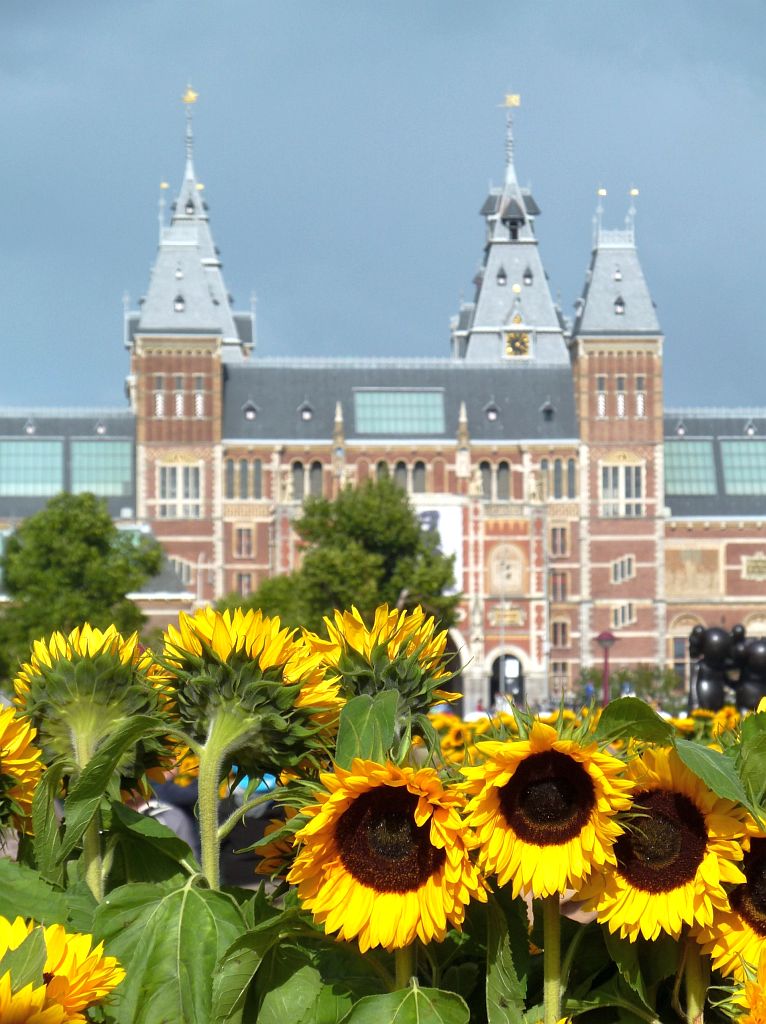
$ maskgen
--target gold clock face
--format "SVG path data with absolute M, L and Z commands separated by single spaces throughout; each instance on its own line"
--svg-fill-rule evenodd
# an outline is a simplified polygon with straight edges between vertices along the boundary
M 508 356 L 516 356 L 527 355 L 529 352 L 529 337 L 528 333 L 520 331 L 513 331 L 505 333 L 505 354 Z

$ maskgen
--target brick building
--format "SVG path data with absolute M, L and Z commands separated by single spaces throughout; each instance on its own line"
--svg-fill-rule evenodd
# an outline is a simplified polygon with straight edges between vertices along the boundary
M 573 323 L 566 320 L 553 301 L 533 227 L 540 210 L 533 196 L 517 182 L 510 115 L 503 184 L 491 190 L 480 210 L 486 232 L 473 301 L 460 305 L 444 359 L 261 359 L 253 350 L 253 315 L 232 310 L 194 165 L 190 119 L 184 177 L 159 246 L 145 298 L 126 317 L 125 339 L 130 353 L 129 395 L 134 436 L 129 493 L 122 496 L 122 515 L 160 538 L 176 571 L 179 602 L 201 603 L 235 591 L 246 597 L 265 576 L 291 571 L 300 556 L 292 526 L 307 494 L 335 495 L 339 488 L 387 473 L 406 489 L 426 529 L 437 529 L 443 549 L 455 555 L 457 586 L 464 595 L 453 636 L 469 707 L 522 677 L 530 700 L 558 699 L 584 666 L 601 663 L 595 635 L 609 629 L 619 638 L 611 657 L 615 666 L 660 662 L 685 670 L 685 642 L 692 625 L 744 622 L 751 634 L 766 633 L 766 410 L 666 410 L 662 385 L 662 333 L 636 248 L 632 209 L 624 230 L 595 229 L 591 262 Z M 45 413 L 0 414 L 0 514 L 11 527 L 24 484 L 4 485 L 6 460 L 19 457 L 19 431 L 27 420 L 35 422 L 35 440 L 50 439 Z M 108 427 L 88 440 L 111 440 Z

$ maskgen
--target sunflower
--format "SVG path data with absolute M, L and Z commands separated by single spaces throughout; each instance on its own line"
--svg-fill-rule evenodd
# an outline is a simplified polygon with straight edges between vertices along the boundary
M 37 733 L 28 721 L 17 714 L 11 707 L 0 710 L 0 827 L 10 824 L 17 828 L 24 828 L 25 820 L 31 815 L 32 797 L 42 774 L 41 751 L 32 743 Z
M 137 715 L 156 715 L 166 703 L 161 684 L 147 677 L 147 659 L 139 646 L 136 632 L 124 638 L 113 624 L 102 630 L 86 624 L 65 635 L 59 631 L 34 643 L 30 660 L 21 666 L 14 681 L 15 701 L 30 717 L 36 728 L 46 761 L 62 756 L 71 764 L 81 769 L 116 726 Z M 146 738 L 126 755 L 119 766 L 128 786 L 165 755 L 161 740 Z
M 463 770 L 470 799 L 467 809 L 467 824 L 475 830 L 479 865 L 486 874 L 495 873 L 501 886 L 511 883 L 514 897 L 521 893 L 544 897 L 568 889 L 578 889 L 592 872 L 614 862 L 613 844 L 622 831 L 615 819 L 616 812 L 628 806 L 632 783 L 620 777 L 624 770 L 623 762 L 599 750 L 595 742 L 583 745 L 573 739 L 564 739 L 555 728 L 535 720 L 526 739 L 481 742 L 477 745 L 486 762 Z
M 66 1024 L 69 1020 L 63 1007 L 56 1004 L 46 1005 L 46 989 L 45 984 L 35 987 L 31 983 L 15 993 L 11 987 L 11 975 L 9 971 L 0 976 L 0 1020 L 5 1024 Z
M 258 610 L 220 612 L 204 607 L 191 616 L 181 612 L 178 628 L 170 625 L 164 637 L 163 662 L 172 680 L 173 693 L 182 726 L 201 744 L 208 738 L 213 722 L 228 716 L 239 723 L 242 742 L 235 742 L 231 750 L 252 775 L 298 763 L 309 747 L 321 744 L 335 727 L 342 703 L 338 682 L 327 675 L 320 655 L 311 651 L 305 641 L 288 628 L 282 627 L 278 617 L 270 618 Z
M 734 1003 L 739 1014 L 736 1018 L 737 1024 L 766 1024 L 766 953 L 762 952 L 758 963 L 757 970 L 751 970 L 745 978 L 743 987 L 735 992 Z
M 68 1021 L 85 1021 L 82 1011 L 94 1004 L 102 1002 L 125 977 L 125 972 L 114 957 L 103 957 L 103 943 L 92 946 L 93 938 L 86 934 L 68 934 L 61 925 L 53 925 L 44 929 L 46 949 L 45 975 L 48 998 L 66 1009 Z
M 749 849 L 745 854 L 742 866 L 746 881 L 734 887 L 729 893 L 729 907 L 715 911 L 712 924 L 697 931 L 697 939 L 701 944 L 704 952 L 710 954 L 713 966 L 725 976 L 733 975 L 739 982 L 746 978 L 745 964 L 757 965 L 766 951 L 766 835 L 759 835 L 751 837 Z
M 392 609 L 385 603 L 376 609 L 372 626 L 368 628 L 356 607 L 346 612 L 335 611 L 333 620 L 324 618 L 328 640 L 306 631 L 305 637 L 312 651 L 320 655 L 327 667 L 340 677 L 342 688 L 349 698 L 360 693 L 374 695 L 384 689 L 397 689 L 414 713 L 427 713 L 433 705 L 455 699 L 460 695 L 442 690 L 440 686 L 452 677 L 446 653 L 447 630 L 437 631 L 434 617 L 427 617 L 420 605 L 411 611 Z
M 596 910 L 598 922 L 607 923 L 609 930 L 633 941 L 640 935 L 652 941 L 663 931 L 677 938 L 684 924 L 705 927 L 712 924 L 715 910 L 724 910 L 728 905 L 722 883 L 743 883 L 747 881 L 737 865 L 744 855 L 740 841 L 745 835 L 746 811 L 731 800 L 720 798 L 683 764 L 674 749 L 650 749 L 629 764 L 629 773 L 636 786 L 630 816 L 625 822 L 626 829 L 615 845 L 617 869 L 593 878 L 582 894 L 585 909 Z
M 378 945 L 390 951 L 411 944 L 417 935 L 423 942 L 443 940 L 450 925 L 460 929 L 469 899 L 486 900 L 484 885 L 468 854 L 470 841 L 458 809 L 463 799 L 459 793 L 445 789 L 436 771 L 354 759 L 350 771 L 337 767 L 334 774 L 322 774 L 324 789 L 317 804 L 304 809 L 310 820 L 295 836 L 302 847 L 286 880 L 297 885 L 299 899 L 329 934 L 337 931 L 338 939 L 358 940 L 361 952 Z

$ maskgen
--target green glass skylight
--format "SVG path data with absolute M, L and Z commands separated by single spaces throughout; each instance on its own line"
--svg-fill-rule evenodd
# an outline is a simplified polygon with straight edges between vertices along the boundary
M 443 434 L 445 429 L 444 396 L 442 390 L 386 389 L 365 390 L 359 389 L 354 392 L 355 429 L 357 434 L 396 434 L 409 436 Z
M 665 490 L 668 495 L 713 495 L 717 492 L 713 446 L 712 440 L 667 440 L 664 447 L 665 457 Z
M 38 440 L 0 440 L 0 496 L 53 496 L 62 491 L 64 483 L 63 446 L 62 441 Z
M 725 490 L 728 495 L 766 495 L 766 440 L 746 439 L 721 440 L 721 449 Z
M 71 487 L 72 493 L 90 492 L 99 496 L 129 496 L 132 492 L 133 445 L 131 441 L 115 440 L 89 440 L 85 441 L 73 441 L 71 445 Z

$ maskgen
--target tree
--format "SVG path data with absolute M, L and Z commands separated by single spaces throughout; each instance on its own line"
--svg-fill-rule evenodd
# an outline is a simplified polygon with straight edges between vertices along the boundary
M 0 666 L 7 672 L 21 658 L 26 658 L 32 641 L 55 630 L 68 631 L 86 621 L 102 629 L 113 622 L 122 633 L 129 633 L 140 626 L 144 617 L 136 605 L 126 597 L 160 569 L 162 559 L 161 548 L 155 540 L 139 534 L 118 529 L 114 524 L 103 501 L 88 493 L 78 495 L 62 494 L 52 499 L 44 509 L 24 521 L 9 538 L 0 563 L 4 590 L 11 602 L 0 617 Z
M 436 535 L 423 530 L 403 490 L 388 479 L 343 489 L 333 501 L 322 498 L 307 498 L 302 517 L 294 526 L 304 545 L 301 567 L 290 574 L 265 580 L 247 602 L 247 606 L 260 607 L 269 615 L 279 614 L 286 623 L 321 630 L 323 616 L 354 605 L 367 616 L 384 601 L 391 606 L 412 607 L 420 604 L 446 626 L 451 625 L 460 596 L 446 592 L 454 587 L 453 559 L 438 551 Z M 234 594 L 221 603 L 225 606 L 242 605 L 242 599 Z

